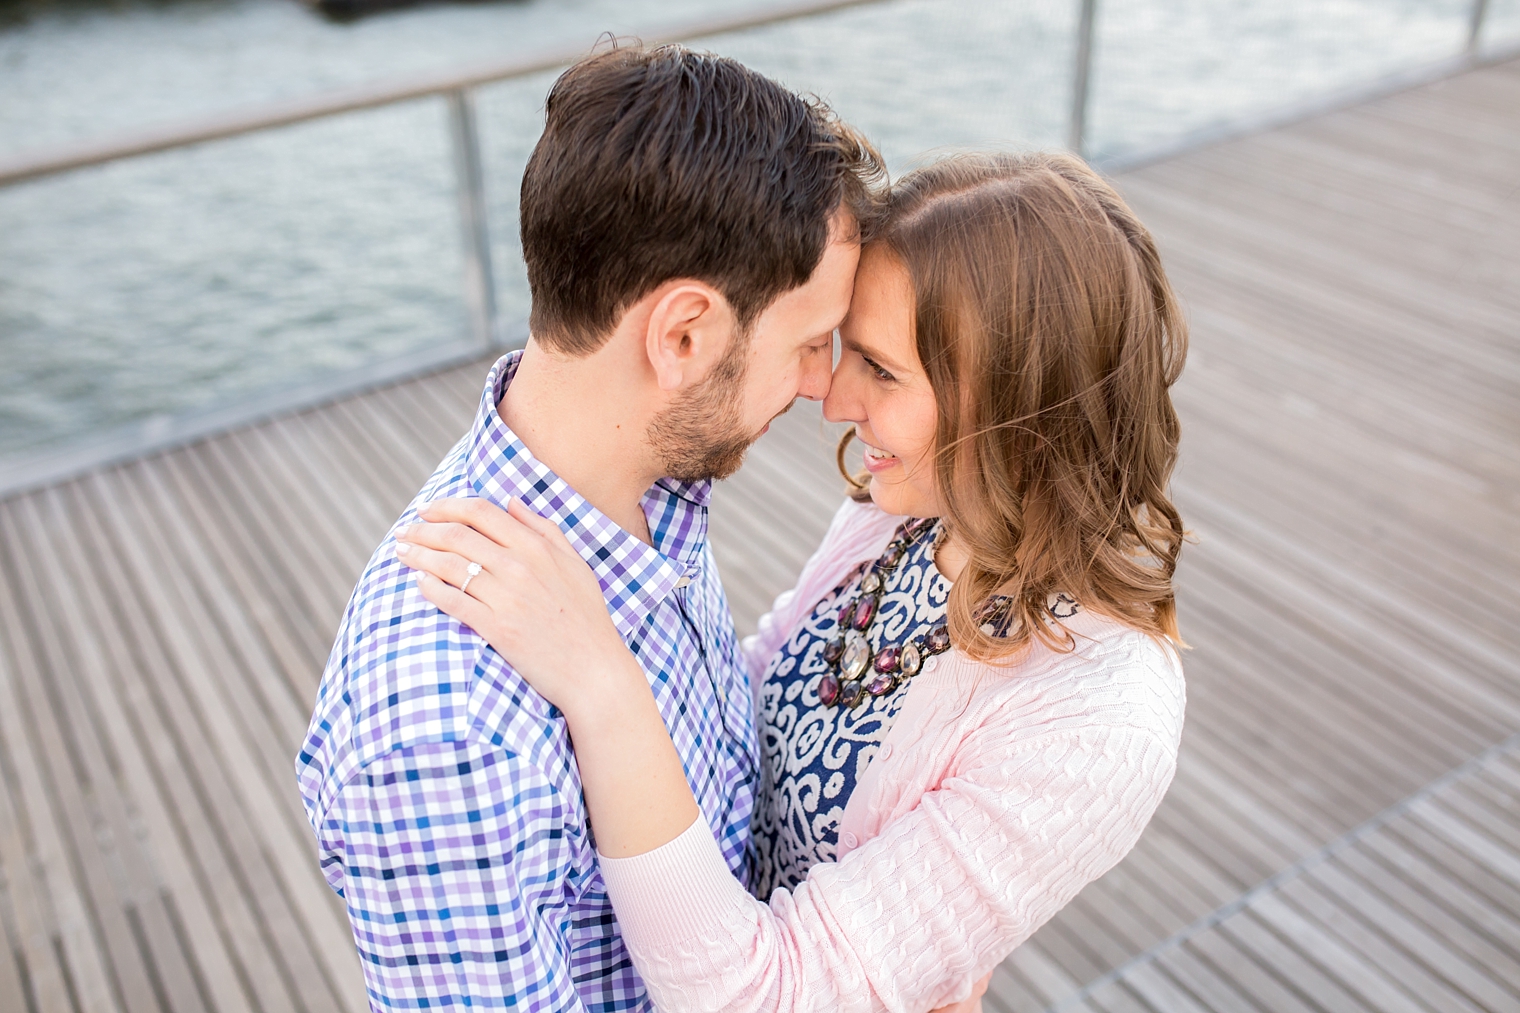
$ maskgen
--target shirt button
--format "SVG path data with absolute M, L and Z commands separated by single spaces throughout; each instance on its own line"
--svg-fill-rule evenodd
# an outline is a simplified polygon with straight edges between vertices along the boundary
M 847 831 L 841 835 L 840 840 L 841 845 L 847 849 L 852 849 L 857 845 L 858 841 L 855 834 Z
M 935 657 L 930 657 L 924 664 L 923 671 L 927 672 L 931 672 L 937 668 L 939 658 Z

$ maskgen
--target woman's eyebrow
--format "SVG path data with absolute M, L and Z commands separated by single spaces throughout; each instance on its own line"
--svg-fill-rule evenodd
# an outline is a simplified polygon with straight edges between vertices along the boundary
M 858 353 L 870 359 L 889 371 L 902 371 L 903 367 L 890 356 L 883 354 L 873 347 L 856 340 L 847 338 L 841 333 L 841 343 L 842 347 Z

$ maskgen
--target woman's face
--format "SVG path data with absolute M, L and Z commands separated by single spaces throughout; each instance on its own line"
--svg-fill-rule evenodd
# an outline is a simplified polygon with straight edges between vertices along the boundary
M 874 502 L 887 513 L 916 517 L 938 517 L 942 510 L 934 476 L 933 447 L 936 419 L 936 398 L 917 355 L 913 332 L 915 300 L 908 271 L 890 250 L 870 246 L 862 253 L 849 312 L 840 326 L 842 353 L 823 407 L 826 419 L 854 423 L 859 440 L 865 444 L 865 464 L 871 475 L 870 492 Z

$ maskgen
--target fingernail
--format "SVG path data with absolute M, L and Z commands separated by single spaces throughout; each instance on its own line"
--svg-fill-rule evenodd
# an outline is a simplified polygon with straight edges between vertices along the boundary
M 403 556 L 409 552 L 412 547 L 407 543 L 398 541 L 395 547 L 395 551 L 398 556 Z

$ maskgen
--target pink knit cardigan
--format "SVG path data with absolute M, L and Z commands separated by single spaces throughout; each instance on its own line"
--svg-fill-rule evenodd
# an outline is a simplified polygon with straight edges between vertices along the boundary
M 973 984 L 1131 849 L 1163 796 L 1174 773 L 1183 718 L 1185 684 L 1175 651 L 1110 620 L 1083 611 L 1064 625 L 1076 636 L 1076 649 L 1065 654 L 1036 646 L 1010 665 L 977 663 L 954 651 L 934 659 L 910 684 L 895 722 L 844 808 L 836 862 L 816 865 L 799 887 L 757 902 L 731 877 L 704 818 L 663 847 L 633 858 L 599 860 L 628 948 L 658 1010 L 679 1011 L 926 1011 L 967 997 Z M 756 684 L 772 654 L 855 565 L 879 555 L 900 519 L 867 504 L 845 503 L 793 590 L 782 595 L 743 648 Z

